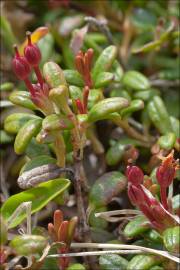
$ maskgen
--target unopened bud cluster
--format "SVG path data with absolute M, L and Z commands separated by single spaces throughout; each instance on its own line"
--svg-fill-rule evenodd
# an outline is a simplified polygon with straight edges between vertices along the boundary
M 174 178 L 177 167 L 177 163 L 173 157 L 173 153 L 170 153 L 164 160 L 157 170 L 156 177 L 157 175 L 157 180 L 160 186 L 161 203 L 157 200 L 147 188 L 151 183 L 150 179 L 145 179 L 144 175 L 142 171 L 139 167 L 135 166 L 128 166 L 126 171 L 126 175 L 128 180 L 128 195 L 133 204 L 137 206 L 150 221 L 152 227 L 160 231 L 162 231 L 169 227 L 176 225 L 176 220 L 172 214 L 171 209 L 168 204 L 166 189 L 172 182 Z
M 70 221 L 63 220 L 63 214 L 61 210 L 56 210 L 54 213 L 53 223 L 49 223 L 48 226 L 48 231 L 50 236 L 54 242 L 61 242 L 65 245 L 58 249 L 58 252 L 61 254 L 70 252 L 69 251 L 70 245 L 72 240 L 74 236 L 75 229 L 77 222 L 77 217 L 73 217 Z M 68 266 L 70 261 L 68 257 L 63 257 L 59 259 L 59 263 L 60 269 L 66 269 Z
M 48 86 L 44 81 L 43 77 L 39 68 L 39 66 L 41 59 L 41 54 L 40 50 L 37 45 L 32 43 L 31 38 L 31 33 L 27 31 L 27 36 L 28 42 L 24 50 L 24 55 L 22 56 L 20 55 L 18 50 L 17 45 L 14 45 L 15 53 L 15 55 L 12 62 L 12 67 L 14 72 L 18 78 L 19 79 L 24 81 L 31 95 L 31 98 L 34 103 L 39 107 L 43 109 L 48 106 L 47 105 L 47 99 L 49 91 L 49 87 Z M 28 79 L 33 69 L 35 73 L 37 78 L 37 84 L 32 84 L 30 80 Z

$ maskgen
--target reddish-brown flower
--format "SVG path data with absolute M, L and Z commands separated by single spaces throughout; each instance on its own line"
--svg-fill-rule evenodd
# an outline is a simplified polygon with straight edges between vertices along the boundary
M 174 158 L 173 155 L 173 151 L 166 157 L 162 157 L 163 160 L 162 163 L 157 170 L 156 174 L 157 180 L 160 185 L 160 186 L 165 187 L 167 188 L 172 182 L 175 176 L 176 169 L 177 167 L 177 163 Z
M 142 171 L 139 167 L 135 166 L 127 166 L 126 172 L 126 176 L 127 176 L 129 182 L 135 185 L 138 185 L 142 183 L 144 178 L 144 175 Z
M 33 67 L 39 65 L 39 64 L 41 60 L 41 54 L 40 50 L 37 45 L 32 43 L 31 40 L 31 33 L 29 32 L 27 32 L 28 43 L 24 50 L 24 55 L 26 58 L 29 64 Z
M 30 75 L 31 69 L 31 68 L 27 60 L 24 56 L 20 56 L 18 50 L 17 45 L 14 45 L 15 53 L 15 55 L 12 61 L 12 66 L 13 70 L 16 75 L 20 80 L 24 80 Z

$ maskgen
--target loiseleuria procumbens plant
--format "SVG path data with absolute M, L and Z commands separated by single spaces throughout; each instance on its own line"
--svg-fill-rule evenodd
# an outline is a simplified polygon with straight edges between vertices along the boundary
M 56 201 L 58 205 L 65 204 L 67 199 L 70 185 L 75 191 L 77 214 L 68 221 L 63 220 L 62 210 L 55 210 L 53 223 L 48 223 L 48 234 L 44 235 L 32 234 L 30 230 L 25 234 L 16 237 L 10 244 L 16 254 L 28 257 L 29 263 L 35 269 L 40 269 L 51 248 L 55 248 L 59 255 L 70 252 L 71 243 L 74 238 L 79 242 L 89 243 L 97 239 L 92 239 L 92 227 L 98 235 L 99 226 L 103 231 L 107 228 L 109 219 L 96 218 L 96 213 L 106 216 L 109 202 L 127 188 L 130 201 L 139 209 L 138 216 L 127 224 L 123 232 L 128 241 L 140 235 L 144 238 L 141 243 L 132 243 L 135 245 L 146 246 L 150 243 L 152 248 L 156 249 L 155 243 L 159 244 L 160 249 L 166 249 L 174 254 L 178 253 L 178 218 L 173 207 L 172 196 L 172 184 L 177 168 L 177 163 L 172 152 L 165 158 L 164 153 L 174 148 L 178 150 L 179 144 L 169 116 L 162 100 L 157 93 L 151 89 L 150 81 L 138 71 L 130 71 L 124 72 L 117 58 L 117 46 L 111 45 L 104 49 L 96 59 L 92 47 L 85 51 L 79 51 L 74 58 L 74 69 L 68 69 L 62 70 L 60 66 L 54 62 L 46 62 L 41 69 L 41 52 L 37 45 L 32 42 L 31 33 L 27 31 L 27 43 L 22 54 L 16 45 L 14 46 L 15 54 L 12 63 L 13 70 L 18 79 L 24 82 L 27 91 L 14 91 L 10 96 L 10 101 L 16 105 L 29 109 L 29 112 L 20 112 L 9 115 L 5 121 L 5 131 L 16 135 L 14 146 L 17 155 L 26 155 L 28 160 L 21 170 L 18 180 L 19 187 L 26 190 L 10 197 L 3 205 L 1 211 L 4 227 L 4 236 L 8 230 L 21 224 L 28 214 L 19 210 L 22 204 L 31 202 L 30 214 L 38 212 L 52 201 Z M 158 154 L 163 153 L 163 163 L 156 169 L 155 181 L 150 177 L 145 176 L 140 167 L 129 165 L 125 175 L 118 170 L 103 172 L 90 189 L 83 165 L 84 150 L 87 144 L 91 143 L 94 153 L 101 159 L 105 153 L 104 146 L 97 136 L 95 122 L 106 120 L 124 131 L 128 137 L 120 141 L 113 142 L 106 154 L 106 161 L 109 166 L 118 165 L 123 158 L 125 164 L 134 163 L 139 155 L 138 147 L 144 147 L 148 149 L 154 145 L 158 148 Z M 150 255 L 136 255 L 128 260 L 120 256 L 114 254 L 116 259 L 118 258 L 118 267 L 128 267 L 127 269 L 135 269 L 139 259 L 143 265 L 143 269 L 147 269 L 147 260 L 150 266 L 162 265 L 164 261 L 162 257 Z M 138 123 L 132 121 L 132 114 L 143 109 L 146 102 L 146 112 L 143 116 L 145 129 L 139 128 Z M 59 257 L 58 262 L 59 269 L 68 269 L 71 260 L 67 257 Z M 149 133 L 148 121 L 156 127 L 160 134 L 159 138 L 155 140 Z M 6 250 L 7 237 L 4 238 L 1 253 L 1 259 L 3 263 L 7 261 Z M 88 257 L 87 261 L 91 266 L 96 267 L 92 258 Z M 104 265 L 107 258 L 102 256 L 100 260 L 100 265 Z M 104 90 L 111 86 L 111 92 L 107 94 Z M 157 167 L 153 159 L 152 168 Z M 123 86 L 124 90 L 120 92 L 118 88 Z M 31 243 L 32 249 L 26 247 Z

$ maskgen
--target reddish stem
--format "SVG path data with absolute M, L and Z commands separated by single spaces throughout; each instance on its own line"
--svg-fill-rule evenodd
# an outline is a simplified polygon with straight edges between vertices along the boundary
M 13 46 L 16 56 L 19 57 L 20 57 L 17 45 L 16 44 Z
M 26 34 L 28 41 L 28 45 L 31 45 L 32 44 L 31 39 L 31 32 L 29 31 L 27 31 Z
M 83 99 L 84 113 L 87 113 L 88 100 L 89 92 L 89 87 L 87 86 L 85 86 L 83 93 Z
M 36 74 L 36 76 L 38 80 L 39 84 L 40 83 L 42 89 L 43 87 L 44 81 L 40 70 L 38 66 L 34 66 L 34 70 Z
M 168 205 L 166 193 L 166 188 L 165 188 L 161 186 L 160 185 L 160 190 L 161 202 L 163 206 L 167 211 L 168 209 Z
M 76 105 L 80 114 L 83 114 L 84 112 L 84 107 L 80 99 L 76 99 L 76 101 L 75 99 Z
M 27 77 L 24 81 L 26 85 L 26 86 L 30 92 L 31 96 L 34 97 L 36 96 L 35 90 L 33 86 L 28 78 Z

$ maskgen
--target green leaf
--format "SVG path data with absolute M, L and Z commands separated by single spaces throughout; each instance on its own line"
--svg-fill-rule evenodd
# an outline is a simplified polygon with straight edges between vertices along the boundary
M 107 153 L 106 154 L 106 161 L 109 166 L 112 166 L 117 164 L 122 158 L 125 151 L 125 145 L 121 144 L 121 142 L 119 142 L 117 143 L 108 149 Z
M 92 187 L 89 196 L 89 201 L 91 205 L 95 206 L 95 208 L 103 206 L 105 206 L 111 201 L 113 197 L 118 195 L 120 193 L 125 189 L 127 185 L 127 181 L 125 176 L 120 172 L 116 171 L 112 171 L 114 172 L 110 172 L 106 173 L 96 180 L 96 181 Z
M 112 98 L 107 98 L 95 104 L 88 114 L 88 121 L 91 122 L 96 122 L 96 121 L 108 118 L 109 115 L 114 112 L 119 112 L 124 108 L 126 108 L 129 104 L 128 100 L 124 98 L 120 97 L 116 97 Z
M 145 239 L 149 239 L 150 240 L 154 243 L 162 243 L 162 238 L 160 234 L 156 231 L 152 229 L 151 229 L 146 232 L 144 234 Z
M 180 227 L 178 226 L 175 227 L 166 229 L 163 233 L 163 239 L 164 245 L 169 252 L 175 253 L 179 254 L 180 250 Z
M 110 97 L 122 97 L 128 100 L 129 101 L 131 101 L 131 97 L 129 93 L 125 90 L 121 89 L 113 89 L 110 93 Z
M 77 87 L 78 86 L 71 85 L 70 87 L 69 85 L 69 90 L 70 96 L 72 100 L 81 99 L 82 99 L 82 92 L 81 88 Z
M 51 180 L 47 182 L 39 184 L 38 186 L 30 189 L 11 196 L 8 199 L 3 205 L 1 209 L 1 213 L 5 221 L 9 221 L 11 217 L 11 216 L 18 206 L 24 202 L 32 201 L 32 207 L 31 214 L 32 214 L 40 210 L 45 206 L 52 200 L 57 196 L 61 194 L 61 196 L 66 189 L 67 189 L 70 184 L 70 181 L 66 179 L 59 178 L 57 179 Z M 26 213 L 23 212 L 15 218 L 10 225 L 9 228 L 13 228 L 17 226 L 19 224 L 26 218 Z
M 96 81 L 96 79 L 99 73 L 102 72 L 108 71 L 112 65 L 115 59 L 117 54 L 117 47 L 112 45 L 104 49 L 96 61 L 94 67 L 92 71 L 93 79 L 94 80 Z
M 13 89 L 14 85 L 13 83 L 9 82 L 4 82 L 6 83 L 2 83 L 0 86 L 0 91 L 9 91 Z
M 171 132 L 172 133 L 168 133 L 165 135 L 161 136 L 158 140 L 158 142 L 157 142 L 162 149 L 164 149 L 169 150 L 173 148 L 176 141 L 176 136 L 175 134 Z
M 68 84 L 80 87 L 83 87 L 84 85 L 83 79 L 82 78 L 80 74 L 75 70 L 64 70 L 63 72 L 66 80 Z
M 62 85 L 66 85 L 66 80 L 63 72 L 59 65 L 58 65 L 54 62 L 48 62 L 44 64 L 43 69 L 43 74 L 46 81 L 50 87 L 50 88 L 54 88 L 59 86 Z
M 1 38 L 3 38 L 3 43 L 4 41 L 5 46 L 9 51 L 9 52 L 13 54 L 13 50 L 12 45 L 13 44 L 17 43 L 17 40 L 12 30 L 12 29 L 11 25 L 9 21 L 6 17 L 1 14 L 0 22 L 1 32 Z
M 152 267 L 148 270 L 164 270 L 164 267 L 156 265 Z
M 91 227 L 95 227 L 103 229 L 106 229 L 108 224 L 108 222 L 104 219 L 100 217 L 96 217 L 95 214 L 100 212 L 104 212 L 107 211 L 107 207 L 106 207 L 102 206 L 104 207 L 99 207 L 91 211 L 89 218 L 89 223 Z
M 35 115 L 27 113 L 14 113 L 10 115 L 5 119 L 4 125 L 4 129 L 8 132 L 14 134 L 16 134 L 19 130 L 28 120 L 35 119 L 41 119 L 41 118 Z
M 146 220 L 145 216 L 139 216 L 137 217 L 136 217 L 126 225 L 124 229 L 124 233 L 126 237 L 131 238 L 138 236 L 138 235 L 143 233 L 149 230 L 149 227 L 147 219 Z
M 31 119 L 33 120 L 29 120 L 23 127 L 22 126 L 18 133 L 15 140 L 14 147 L 16 153 L 18 154 L 22 154 L 26 149 L 29 143 L 33 137 L 37 135 L 40 130 L 42 121 L 41 119 Z
M 43 120 L 42 125 L 43 129 L 48 132 L 51 131 L 63 130 L 68 129 L 72 129 L 74 127 L 72 121 L 71 121 L 65 116 L 54 114 L 53 114 L 46 116 L 47 117 Z
M 133 99 L 135 100 L 132 100 L 129 106 L 121 111 L 120 115 L 123 117 L 127 117 L 128 116 L 134 112 L 140 110 L 144 108 L 144 102 L 142 100 L 138 99 Z
M 123 85 L 130 89 L 132 89 L 138 91 L 142 91 L 146 90 L 150 88 L 150 83 L 149 81 L 144 75 L 137 71 L 127 71 L 124 75 L 122 79 L 122 81 Z
M 101 89 L 91 89 L 89 93 L 88 100 L 88 109 L 90 110 L 95 104 L 104 99 Z
M 0 144 L 6 144 L 12 142 L 14 138 L 12 138 L 14 137 L 10 135 L 5 132 L 7 131 L 1 130 L 0 131 Z
M 175 195 L 172 199 L 172 205 L 174 213 L 178 215 L 180 212 L 180 194 Z
M 94 86 L 95 88 L 99 88 L 107 86 L 113 79 L 114 75 L 112 73 L 108 72 L 102 72 L 98 74 L 96 78 Z
M 47 164 L 56 164 L 56 159 L 46 155 L 41 155 L 39 156 L 38 156 L 27 162 L 23 167 L 21 171 L 21 174 L 26 171 L 32 170 L 34 168 Z
M 117 60 L 115 60 L 112 66 L 112 71 L 114 75 L 114 81 L 118 83 L 122 81 L 121 80 L 123 76 L 123 74 L 124 72 L 122 67 Z
M 37 157 L 41 155 L 50 155 L 50 150 L 48 145 L 46 144 L 42 144 L 38 143 L 36 139 L 34 138 L 32 138 L 27 147 L 25 151 L 25 154 L 31 159 Z
M 36 110 L 38 109 L 35 105 L 31 100 L 30 95 L 30 93 L 26 91 L 13 91 L 11 95 L 10 94 L 9 99 L 13 104 L 27 108 L 31 110 Z
M 69 270 L 86 270 L 86 269 L 82 264 L 76 263 L 71 265 L 66 269 Z
M 54 38 L 51 33 L 47 33 L 46 35 L 39 40 L 37 44 L 41 52 L 41 62 L 40 67 L 50 59 L 53 57 L 54 51 Z
M 159 95 L 159 91 L 156 89 L 147 89 L 149 90 L 142 91 L 138 91 L 134 93 L 133 97 L 136 99 L 142 99 L 144 101 L 148 101 L 154 97 L 155 96 Z
M 157 256 L 149 255 L 137 255 L 133 257 L 129 262 L 127 268 L 127 270 L 136 270 L 134 269 L 143 270 L 147 270 L 151 267 L 155 265 L 156 265 L 161 262 L 159 258 Z
M 150 42 L 146 44 L 139 48 L 133 48 L 131 52 L 134 54 L 140 53 L 144 52 L 142 53 L 153 51 L 161 46 L 161 42 L 160 40 L 157 40 Z
M 155 27 L 157 22 L 157 18 L 154 13 L 142 8 L 138 8 L 133 12 L 132 21 L 136 28 L 140 31 L 140 30 L 144 32 L 145 31 L 149 31 L 149 32 L 154 30 L 154 26 Z
M 38 235 L 27 235 L 23 234 L 25 235 L 19 235 L 14 237 L 12 241 L 11 239 L 10 246 L 10 247 L 14 249 L 18 255 L 22 255 L 26 256 L 34 254 L 38 254 L 42 252 L 45 248 L 47 244 L 47 240 L 45 237 Z
M 100 269 L 105 270 L 125 270 L 127 269 L 128 261 L 124 258 L 123 257 L 116 254 L 109 254 L 105 255 L 101 255 L 99 259 L 99 261 Z
M 179 138 L 180 136 L 180 123 L 179 119 L 176 118 L 172 116 L 170 116 L 170 120 L 173 132 L 174 132 L 177 138 Z
M 158 96 L 156 96 L 149 102 L 147 107 L 149 116 L 151 120 L 155 126 L 159 131 L 161 134 L 165 134 L 169 132 L 172 132 L 172 128 L 170 118 L 164 103 L 162 99 Z

